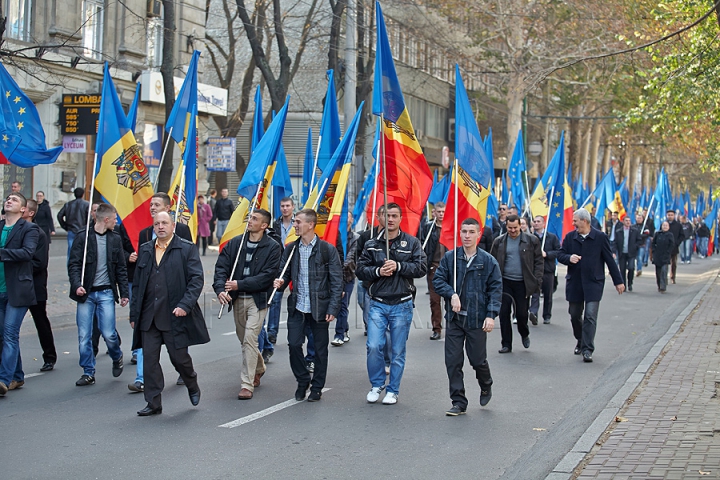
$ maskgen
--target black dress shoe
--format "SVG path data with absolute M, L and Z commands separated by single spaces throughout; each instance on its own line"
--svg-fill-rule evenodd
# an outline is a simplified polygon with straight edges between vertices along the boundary
M 277 341 L 277 337 L 278 336 L 269 334 L 268 336 L 268 340 L 271 344 L 275 345 Z
M 50 371 L 54 369 L 54 363 L 46 362 L 45 362 L 41 368 L 40 371 L 44 372 L 46 371 Z
M 513 350 L 512 349 L 508 347 L 503 347 L 497 352 L 502 354 L 509 353 Z
M 489 402 L 492 397 L 492 392 L 491 385 L 481 385 L 481 393 L 479 401 L 481 406 L 486 406 Z
M 306 393 L 309 387 L 309 385 L 298 385 L 298 387 L 295 393 L 295 399 L 298 401 L 302 401 L 305 399 Z
M 581 350 L 580 347 L 575 347 L 574 352 L 575 355 L 579 355 L 581 354 Z
M 593 361 L 592 354 L 591 354 L 588 352 L 583 354 L 583 361 L 586 363 L 592 363 Z
M 316 402 L 320 400 L 322 396 L 322 391 L 312 390 L 309 395 L 308 398 L 308 402 Z
M 162 412 L 162 406 L 155 408 L 153 408 L 148 404 L 145 408 L 137 412 L 138 416 L 149 416 L 159 414 L 163 413 Z
M 188 391 L 190 400 L 193 406 L 197 406 L 199 404 L 201 393 L 200 389 L 198 388 L 197 390 L 193 392 L 192 391 Z
M 437 332 L 433 332 L 430 338 L 430 340 L 439 340 L 441 338 L 441 334 Z
M 532 325 L 538 325 L 538 319 L 536 314 L 532 312 L 528 312 L 528 317 Z
M 522 338 L 522 343 L 524 347 L 526 349 L 530 347 L 530 340 L 529 336 Z

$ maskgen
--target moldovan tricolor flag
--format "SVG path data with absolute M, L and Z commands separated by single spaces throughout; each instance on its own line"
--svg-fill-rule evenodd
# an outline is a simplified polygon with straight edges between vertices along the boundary
M 194 105 L 185 139 L 183 156 L 177 173 L 170 188 L 170 195 L 176 222 L 187 224 L 192 234 L 193 241 L 196 240 L 198 227 L 197 220 L 197 104 Z
M 381 117 L 382 125 L 381 146 L 378 152 L 382 162 L 386 163 L 387 178 L 379 175 L 380 182 L 375 190 L 376 200 L 378 207 L 384 204 L 384 191 L 387 192 L 388 202 L 398 203 L 402 210 L 401 230 L 414 235 L 418 230 L 420 220 L 432 187 L 432 176 L 418 141 L 407 110 L 397 76 L 380 4 L 376 1 L 377 36 L 372 113 Z
M 100 193 L 104 200 L 115 207 L 119 217 L 133 245 L 137 251 L 140 230 L 152 224 L 149 206 L 153 191 L 148 169 L 144 163 L 142 153 L 137 144 L 117 94 L 106 62 L 105 68 L 96 147 L 96 154 L 98 158 L 96 169 L 95 189 Z
M 492 180 L 492 170 L 471 108 L 458 66 L 456 64 L 456 131 L 455 135 L 456 155 L 455 169 L 451 170 L 451 183 L 447 201 L 445 215 L 440 236 L 440 242 L 449 249 L 455 248 L 456 234 L 463 220 L 473 218 L 479 222 L 482 229 L 485 225 L 488 199 L 490 195 L 489 186 Z

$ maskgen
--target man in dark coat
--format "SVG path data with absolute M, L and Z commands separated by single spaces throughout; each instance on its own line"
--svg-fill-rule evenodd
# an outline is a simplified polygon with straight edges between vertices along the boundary
M 543 297 L 543 310 L 542 315 L 544 324 L 550 324 L 552 315 L 553 295 L 556 283 L 556 262 L 557 254 L 561 246 L 558 237 L 554 234 L 546 230 L 545 218 L 539 215 L 533 219 L 533 233 L 539 239 L 541 244 L 544 263 L 541 290 Z M 540 293 L 537 292 L 532 295 L 530 305 L 529 318 L 533 324 L 537 324 L 540 300 Z M 545 236 L 544 246 L 542 243 L 543 236 Z
M 445 361 L 449 382 L 450 395 L 453 406 L 445 415 L 454 416 L 465 414 L 468 405 L 463 379 L 463 349 L 465 349 L 471 366 L 475 371 L 476 378 L 481 389 L 480 402 L 481 406 L 487 405 L 492 395 L 491 386 L 493 382 L 487 359 L 487 334 L 494 329 L 494 318 L 499 314 L 502 292 L 502 277 L 496 260 L 491 255 L 476 247 L 480 236 L 480 225 L 474 218 L 464 219 L 459 235 L 463 246 L 445 254 L 433 280 L 436 290 L 446 300 L 446 312 L 447 326 L 445 344 Z M 457 279 L 455 282 L 453 262 L 457 264 Z
M 57 354 L 50 322 L 46 310 L 48 296 L 47 291 L 49 252 L 49 240 L 42 229 L 38 226 L 40 231 L 36 250 L 32 260 L 33 268 L 33 279 L 37 303 L 29 308 L 34 322 L 43 353 L 43 365 L 39 371 L 49 371 L 53 369 L 57 359 Z M 39 205 L 35 200 L 27 200 L 27 207 L 22 218 L 29 222 L 33 222 Z
M 20 218 L 27 206 L 26 198 L 18 192 L 11 192 L 4 201 L 5 217 L 0 223 L 0 264 L 2 272 L 0 279 L 0 308 L 3 312 L 0 328 L 0 344 L 2 349 L 0 355 L 0 397 L 6 394 L 12 380 L 24 382 L 19 342 L 19 334 L 21 325 L 29 306 L 37 304 L 34 286 L 32 260 L 37 247 L 39 232 L 37 226 Z
M 670 279 L 672 284 L 676 284 L 677 259 L 680 246 L 685 239 L 683 229 L 681 223 L 675 220 L 675 210 L 668 210 L 666 213 L 666 218 L 669 225 L 669 231 L 672 233 L 675 240 L 675 246 L 671 254 L 670 269 Z
M 83 188 L 78 187 L 73 190 L 75 199 L 65 204 L 57 214 L 57 217 L 60 227 L 67 231 L 67 241 L 68 245 L 67 254 L 69 260 L 72 245 L 76 234 L 87 227 L 88 214 L 90 206 L 89 202 L 83 199 L 85 192 Z
M 164 379 L 160 361 L 160 348 L 164 343 L 172 363 L 187 387 L 191 403 L 196 406 L 200 399 L 200 390 L 191 358 L 187 346 L 208 343 L 210 339 L 202 312 L 197 302 L 204 285 L 203 267 L 195 244 L 173 234 L 175 227 L 171 214 L 159 211 L 154 217 L 154 231 L 157 237 L 154 242 L 147 242 L 140 247 L 133 283 L 131 310 L 131 324 L 134 328 L 133 349 L 143 348 L 144 358 L 144 396 L 148 405 L 137 413 L 141 416 L 148 416 L 162 413 L 162 403 L 161 394 L 164 388 Z
M 590 214 L 582 207 L 573 213 L 573 223 L 576 230 L 568 233 L 565 237 L 557 258 L 560 263 L 568 266 L 566 278 L 566 299 L 569 303 L 569 310 L 574 335 L 577 341 L 574 353 L 578 355 L 582 354 L 584 362 L 593 362 L 592 357 L 599 305 L 603 292 L 605 280 L 605 272 L 603 264 L 607 266 L 617 291 L 621 295 L 625 289 L 619 269 L 613 257 L 609 240 L 606 234 L 590 226 Z
M 615 250 L 617 253 L 618 264 L 624 284 L 625 284 L 627 291 L 632 292 L 636 256 L 641 236 L 639 230 L 642 226 L 635 227 L 631 225 L 631 220 L 629 214 L 623 218 L 621 227 L 616 229 L 615 236 Z
M 55 235 L 54 220 L 49 202 L 45 198 L 45 193 L 39 190 L 36 194 L 37 202 L 37 212 L 34 217 L 34 223 L 38 225 L 44 232 L 47 238 L 47 243 L 51 244 L 51 236 Z
M 327 242 L 320 239 L 314 232 L 318 217 L 314 210 L 303 209 L 295 217 L 295 232 L 299 238 L 285 249 L 280 265 L 284 266 L 291 259 L 289 266 L 282 277 L 274 280 L 274 287 L 280 290 L 292 282 L 291 292 L 287 300 L 288 314 L 287 324 L 290 364 L 298 386 L 294 396 L 297 401 L 304 401 L 308 388 L 310 388 L 309 402 L 320 401 L 325 383 L 327 370 L 329 337 L 329 323 L 336 319 L 340 309 L 343 287 L 342 265 L 335 247 Z M 312 378 L 303 355 L 303 346 L 306 325 L 312 330 L 315 347 L 315 364 Z
M 115 378 L 123 372 L 124 364 L 116 329 L 115 303 L 119 302 L 124 308 L 129 300 L 129 292 L 126 265 L 120 237 L 113 230 L 116 224 L 117 210 L 109 204 L 99 204 L 96 213 L 96 220 L 89 232 L 79 232 L 73 243 L 68 268 L 68 274 L 70 282 L 70 297 L 78 303 L 76 315 L 80 359 L 79 363 L 84 373 L 76 383 L 77 386 L 89 386 L 95 384 L 95 358 L 92 347 L 93 318 L 97 317 L 98 327 L 108 347 L 109 353 L 113 361 L 112 373 Z
M 265 233 L 271 221 L 270 213 L 262 209 L 255 209 L 248 219 L 246 234 L 235 237 L 227 243 L 220 254 L 215 266 L 213 288 L 221 305 L 230 304 L 230 308 L 234 310 L 236 333 L 242 345 L 242 367 L 240 372 L 241 386 L 237 399 L 246 400 L 253 398 L 254 390 L 260 383 L 260 379 L 265 372 L 265 364 L 258 347 L 258 340 L 268 309 L 268 303 L 274 280 L 278 276 L 282 247 Z
M 501 345 L 500 353 L 510 353 L 512 349 L 512 330 L 511 315 L 513 303 L 516 311 L 518 332 L 521 336 L 523 346 L 528 349 L 530 345 L 528 322 L 528 298 L 533 294 L 539 291 L 543 276 L 543 257 L 540 242 L 536 236 L 520 231 L 520 218 L 514 214 L 509 214 L 506 221 L 506 233 L 495 239 L 490 253 L 498 262 L 502 276 L 503 286 L 503 292 L 502 305 L 500 311 Z

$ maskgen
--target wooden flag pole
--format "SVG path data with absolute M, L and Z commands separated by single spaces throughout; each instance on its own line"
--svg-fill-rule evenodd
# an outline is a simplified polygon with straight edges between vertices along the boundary
M 96 150 L 94 157 L 91 185 L 89 197 L 90 199 L 88 210 L 87 221 L 86 219 L 85 240 L 82 266 L 81 275 L 81 287 L 84 283 L 85 270 L 87 261 L 88 235 L 89 236 L 90 221 L 92 216 L 92 199 L 94 191 L 97 167 L 98 155 Z

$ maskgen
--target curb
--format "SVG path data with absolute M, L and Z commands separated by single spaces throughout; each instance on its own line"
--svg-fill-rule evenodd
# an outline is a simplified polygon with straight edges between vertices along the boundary
M 656 342 L 623 385 L 571 449 L 553 469 L 551 473 L 547 476 L 545 480 L 570 480 L 577 467 L 590 452 L 599 438 L 608 428 L 626 402 L 642 381 L 663 350 L 677 333 L 682 325 L 697 306 L 710 288 L 718 279 L 720 272 L 716 270 L 710 277 L 706 283 L 681 313 L 677 317 L 664 335 Z

